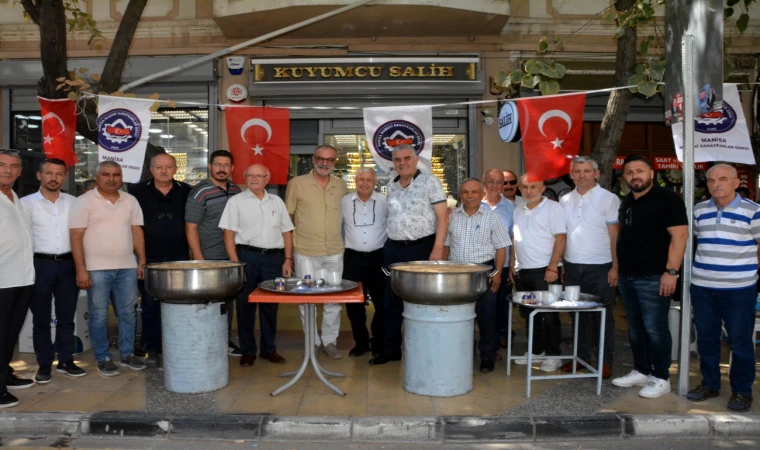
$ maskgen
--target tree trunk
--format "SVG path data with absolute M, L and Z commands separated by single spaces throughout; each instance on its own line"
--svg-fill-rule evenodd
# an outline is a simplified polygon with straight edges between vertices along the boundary
M 56 90 L 56 86 L 60 83 L 55 79 L 62 77 L 68 77 L 67 59 L 66 20 L 63 0 L 40 0 L 37 4 L 37 8 L 40 32 L 40 51 L 43 75 L 38 84 L 38 92 L 40 96 L 52 99 L 65 97 L 66 93 L 62 90 Z
M 631 100 L 633 94 L 627 89 L 613 91 L 610 95 L 605 114 L 602 121 L 600 133 L 594 150 L 591 156 L 598 162 L 600 170 L 599 184 L 604 188 L 610 190 L 612 183 L 612 176 L 615 159 L 617 155 Z M 627 27 L 624 35 L 618 39 L 617 48 L 617 57 L 614 80 L 614 87 L 627 86 L 627 81 L 630 76 L 634 75 L 635 71 L 637 52 L 637 32 L 635 27 Z M 635 0 L 617 0 L 614 7 L 619 11 L 628 11 L 633 5 Z
M 142 14 L 148 0 L 131 0 L 127 6 L 114 39 L 102 74 L 99 88 L 101 92 L 111 93 L 117 90 L 121 84 L 123 72 L 129 49 Z

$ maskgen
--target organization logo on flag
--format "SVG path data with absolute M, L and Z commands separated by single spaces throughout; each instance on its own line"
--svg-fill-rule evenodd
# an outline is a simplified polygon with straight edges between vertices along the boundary
M 135 146 L 139 141 L 142 134 L 142 126 L 136 114 L 129 110 L 125 109 L 113 109 L 98 117 L 98 143 L 100 147 L 108 151 L 115 152 L 124 152 Z
M 708 113 L 698 116 L 695 120 L 695 127 L 696 131 L 704 133 L 722 133 L 730 130 L 736 125 L 737 119 L 735 110 L 724 100 L 722 110 Z
M 373 144 L 379 156 L 392 162 L 392 152 L 394 148 L 400 145 L 409 145 L 413 147 L 416 154 L 419 155 L 423 150 L 425 143 L 425 137 L 420 127 L 411 122 L 403 120 L 392 120 L 381 125 L 374 134 L 373 139 Z

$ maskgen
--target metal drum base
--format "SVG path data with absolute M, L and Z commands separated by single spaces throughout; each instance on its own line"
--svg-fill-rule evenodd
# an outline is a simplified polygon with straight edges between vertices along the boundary
M 161 303 L 164 386 L 167 391 L 181 393 L 199 393 L 215 391 L 228 385 L 228 333 L 227 314 L 224 302 L 193 304 Z
M 449 397 L 463 395 L 472 390 L 473 368 L 473 351 L 475 308 L 475 302 L 458 305 L 424 305 L 404 302 L 404 389 L 414 394 L 437 397 Z

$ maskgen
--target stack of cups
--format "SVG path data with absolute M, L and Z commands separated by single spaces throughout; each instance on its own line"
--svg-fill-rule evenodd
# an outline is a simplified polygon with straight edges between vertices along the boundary
M 579 300 L 580 292 L 580 286 L 565 286 L 564 294 L 566 302 L 567 301 L 577 301 Z

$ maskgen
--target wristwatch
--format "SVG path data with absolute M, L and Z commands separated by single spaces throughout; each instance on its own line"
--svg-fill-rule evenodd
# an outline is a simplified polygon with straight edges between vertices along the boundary
M 672 276 L 679 276 L 679 271 L 675 269 L 666 269 L 666 271 L 665 272 Z

